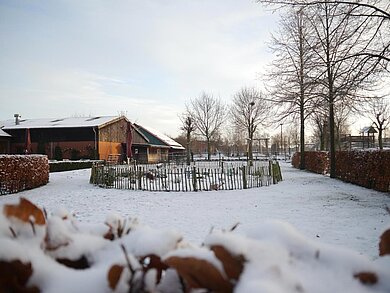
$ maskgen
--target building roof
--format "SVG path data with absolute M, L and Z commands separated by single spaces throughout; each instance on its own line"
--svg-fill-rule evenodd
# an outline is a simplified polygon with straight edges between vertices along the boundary
M 10 137 L 12 136 L 2 130 L 1 128 L 0 131 L 0 137 Z
M 369 126 L 362 128 L 361 133 L 377 133 L 377 132 L 373 126 Z
M 31 128 L 29 129 L 40 128 L 58 128 L 81 127 L 95 127 L 105 125 L 119 118 L 121 118 L 117 116 L 97 116 L 93 117 L 81 117 L 59 118 L 31 119 L 19 119 L 19 123 L 17 126 L 15 123 L 15 119 L 9 119 L 4 121 L 0 121 L 0 128 L 2 125 L 4 130 L 19 129 L 24 129 Z
M 148 140 L 152 145 L 163 146 L 167 146 L 174 149 L 179 150 L 184 150 L 185 148 L 180 144 L 167 136 L 156 130 L 152 128 L 143 126 L 136 124 L 134 124 L 138 131 L 142 133 Z

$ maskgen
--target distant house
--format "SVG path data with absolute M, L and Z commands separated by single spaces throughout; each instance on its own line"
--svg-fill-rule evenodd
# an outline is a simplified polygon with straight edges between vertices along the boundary
M 133 145 L 135 149 L 134 152 L 134 159 L 142 161 L 146 161 L 149 163 L 163 162 L 168 161 L 173 159 L 177 156 L 184 155 L 185 149 L 182 145 L 165 135 L 156 130 L 149 127 L 142 126 L 134 123 L 133 126 L 135 130 L 143 136 L 147 143 L 147 149 L 137 149 L 137 143 L 135 138 Z
M 107 159 L 109 155 L 114 154 L 122 155 L 126 149 L 127 137 L 126 132 L 128 124 L 131 124 L 126 117 L 105 116 L 87 117 L 58 118 L 52 119 L 21 119 L 17 114 L 14 119 L 12 119 L 0 122 L 0 128 L 2 125 L 2 130 L 11 136 L 9 153 L 14 154 L 21 154 L 26 153 L 27 134 L 30 136 L 30 143 L 28 152 L 33 153 L 39 153 L 48 155 L 49 159 L 69 159 L 92 158 Z
M 19 115 L 15 114 L 15 118 L 0 122 L 0 153 L 20 154 L 31 153 L 47 154 L 50 159 L 92 159 L 96 158 L 106 160 L 113 154 L 122 160 L 126 160 L 127 155 L 142 163 L 153 163 L 167 161 L 170 155 L 180 151 L 184 151 L 184 147 L 163 134 L 151 130 L 137 124 L 133 124 L 124 116 L 105 116 L 44 119 L 20 119 Z M 131 154 L 127 154 L 129 144 L 131 148 Z

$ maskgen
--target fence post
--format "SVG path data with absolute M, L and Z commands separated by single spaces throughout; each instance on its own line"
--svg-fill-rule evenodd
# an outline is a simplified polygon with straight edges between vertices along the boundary
M 91 173 L 90 180 L 90 184 L 96 184 L 96 167 L 95 163 L 92 163 Z
M 243 189 L 247 189 L 247 185 L 246 172 L 246 167 L 244 166 L 242 166 L 242 171 L 243 185 Z
M 136 175 L 138 178 L 138 190 L 142 190 L 142 174 L 141 169 L 142 168 L 138 167 L 136 169 Z M 138 175 L 137 173 L 138 171 Z
M 197 182 L 196 178 L 197 180 L 196 175 L 196 167 L 193 167 L 192 171 L 192 175 L 193 187 L 194 191 L 197 191 Z

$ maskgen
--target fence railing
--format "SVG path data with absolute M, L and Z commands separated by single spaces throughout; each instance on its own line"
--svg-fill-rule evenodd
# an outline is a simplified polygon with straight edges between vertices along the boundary
M 126 165 L 105 165 L 100 163 L 96 163 L 92 166 L 90 182 L 101 187 L 108 188 L 137 190 L 158 191 L 197 191 L 220 190 L 229 190 L 253 188 L 265 186 L 281 181 L 282 179 L 280 168 L 278 162 L 269 162 L 269 165 L 238 166 L 207 168 L 192 166 L 187 167 L 170 165 L 157 165 L 153 169 L 152 166 Z

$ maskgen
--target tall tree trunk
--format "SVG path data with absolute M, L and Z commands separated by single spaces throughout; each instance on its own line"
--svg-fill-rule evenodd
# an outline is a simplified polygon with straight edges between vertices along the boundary
M 300 156 L 300 164 L 299 166 L 301 170 L 305 170 L 305 119 L 304 110 L 305 112 L 304 103 L 305 99 L 304 78 L 304 51 L 303 44 L 304 42 L 302 16 L 302 11 L 300 11 L 300 16 L 298 19 L 299 36 L 300 68 L 299 72 L 300 100 Z
M 331 97 L 329 105 L 329 118 L 330 146 L 330 177 L 332 178 L 336 178 L 336 156 L 335 135 L 335 130 L 334 111 L 333 94 L 334 93 L 330 92 Z
M 304 170 L 305 168 L 305 141 L 304 134 L 305 136 L 304 114 L 303 103 L 301 103 L 300 108 L 301 106 L 300 117 L 300 166 L 299 166 L 301 170 Z
M 210 161 L 211 159 L 211 144 L 210 139 L 211 138 L 207 137 L 207 160 Z
M 379 149 L 382 150 L 383 150 L 383 137 L 382 139 L 383 129 L 381 124 L 378 128 L 378 137 Z
M 330 27 L 330 19 L 328 13 L 328 8 L 326 4 L 325 14 L 326 12 L 326 44 L 325 42 L 326 48 L 325 47 L 326 57 L 327 75 L 328 83 L 328 92 L 329 114 L 329 123 L 330 145 L 330 177 L 335 179 L 336 175 L 335 146 L 335 128 L 334 105 L 334 78 L 332 69 L 331 56 L 331 42 L 330 38 L 331 34 Z
M 189 131 L 187 131 L 186 144 L 186 157 L 187 165 L 190 165 L 191 161 L 191 147 L 190 149 L 191 143 L 191 136 Z

